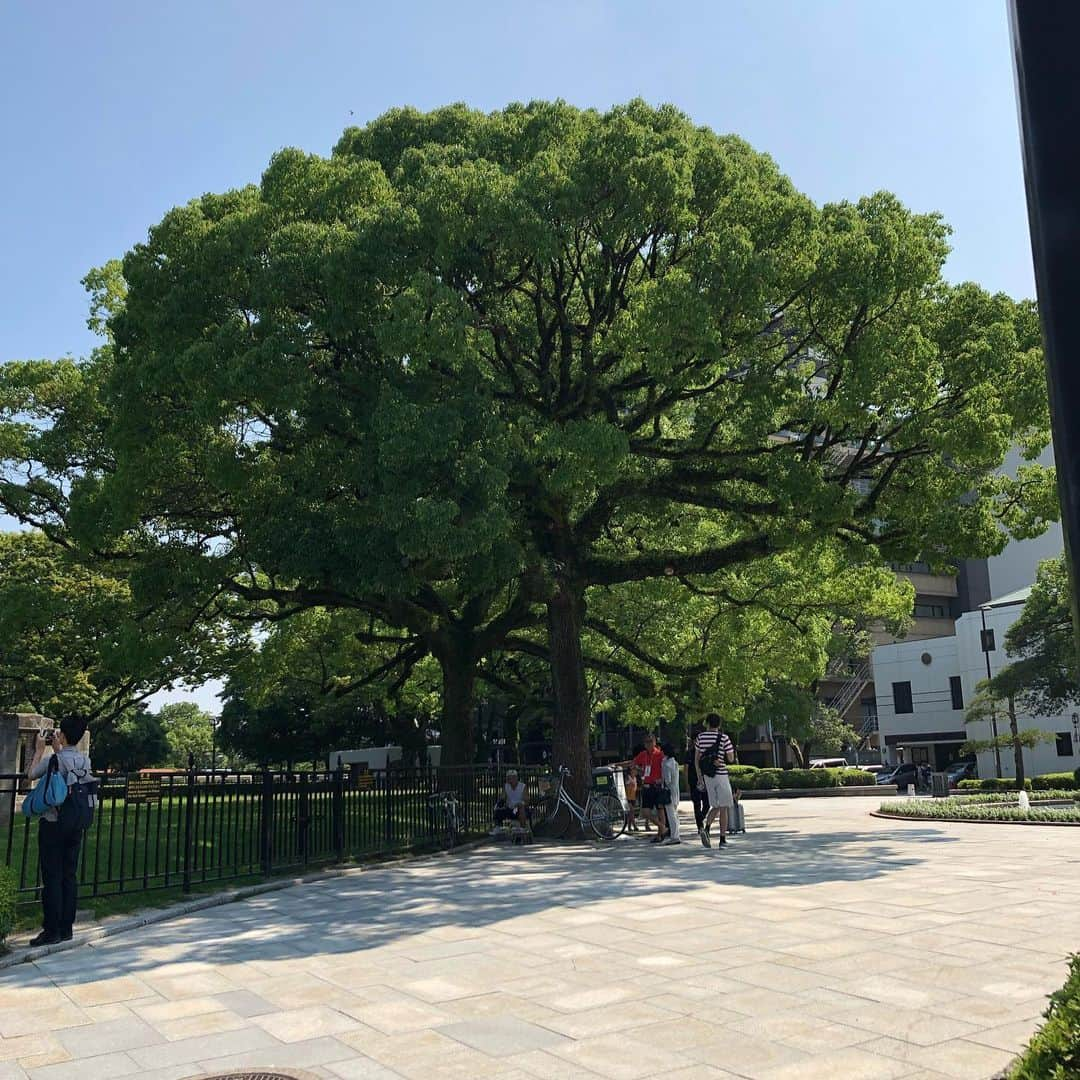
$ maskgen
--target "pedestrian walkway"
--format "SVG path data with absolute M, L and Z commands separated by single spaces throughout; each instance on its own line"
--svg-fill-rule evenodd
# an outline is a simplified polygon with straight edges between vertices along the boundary
M 1020 1049 L 1036 1025 L 1047 994 L 1064 982 L 1066 954 L 1080 945 L 1080 830 L 889 821 L 870 818 L 871 799 L 843 798 L 749 803 L 748 833 L 711 852 L 696 843 L 658 849 L 637 835 L 611 845 L 491 846 L 472 852 L 348 874 L 204 911 L 0 973 L 0 1080 L 168 1080 L 245 1068 L 291 1068 L 335 1078 L 625 1078 L 871 1078 L 990 1077 Z

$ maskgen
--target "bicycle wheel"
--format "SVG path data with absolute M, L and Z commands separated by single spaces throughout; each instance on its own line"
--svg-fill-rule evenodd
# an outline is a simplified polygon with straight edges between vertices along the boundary
M 626 826 L 626 815 L 621 802 L 616 795 L 608 793 L 599 793 L 592 796 L 587 807 L 587 815 L 590 826 L 597 837 L 602 840 L 613 840 L 623 833 Z
M 541 825 L 549 825 L 554 823 L 560 809 L 559 790 L 558 778 L 546 777 L 540 781 L 538 793 L 532 803 L 535 822 Z

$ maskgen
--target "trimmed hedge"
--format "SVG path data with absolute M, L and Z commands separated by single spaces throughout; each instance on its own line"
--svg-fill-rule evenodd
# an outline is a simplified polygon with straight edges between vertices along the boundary
M 728 769 L 733 788 L 740 790 L 820 789 L 842 786 L 874 786 L 876 779 L 873 774 L 855 768 L 839 769 L 794 769 L 760 768 L 742 765 L 730 765 Z
M 1035 776 L 1032 782 L 1033 789 L 1037 791 L 1052 789 L 1061 790 L 1075 789 L 1077 785 L 1075 775 L 1071 772 L 1060 772 Z
M 1007 778 L 992 778 L 980 780 L 963 780 L 958 783 L 957 788 L 961 791 L 973 791 L 996 792 L 1016 791 L 1015 779 Z M 1030 792 L 1032 788 L 1032 780 L 1028 777 L 1024 782 L 1024 789 Z
M 1049 1007 L 1044 1014 L 1046 1021 L 1033 1037 L 1025 1051 L 1008 1073 L 1010 1080 L 1063 1080 L 1080 1075 L 1080 954 L 1070 957 L 1070 973 L 1062 989 L 1051 995 Z
M 16 914 L 17 879 L 15 873 L 10 867 L 0 866 L 0 946 L 14 927 Z

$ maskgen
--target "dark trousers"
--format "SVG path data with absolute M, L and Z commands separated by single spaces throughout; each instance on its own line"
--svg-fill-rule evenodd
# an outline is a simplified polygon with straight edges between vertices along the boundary
M 43 929 L 51 933 L 61 933 L 71 930 L 75 919 L 77 900 L 77 867 L 82 834 L 79 830 L 64 831 L 58 822 L 42 820 L 39 827 L 39 862 L 42 885 Z
M 696 823 L 699 831 L 703 828 L 705 818 L 710 808 L 707 792 L 698 788 L 696 782 L 690 787 Z

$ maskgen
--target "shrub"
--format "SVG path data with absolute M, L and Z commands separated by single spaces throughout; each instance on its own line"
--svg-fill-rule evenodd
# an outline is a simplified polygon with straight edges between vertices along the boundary
M 821 788 L 839 786 L 839 770 L 829 769 L 789 769 L 780 771 L 779 787 L 787 789 L 798 788 Z
M 16 909 L 17 879 L 11 868 L 4 866 L 0 866 L 0 943 L 1 945 L 13 928 L 15 923 Z
M 1011 1080 L 1052 1080 L 1080 1075 L 1080 954 L 1070 957 L 1070 972 L 1063 988 L 1052 995 L 1045 1015 L 1046 1021 L 1032 1038 L 1026 1050 L 1008 1074 Z
M 745 790 L 753 789 L 757 776 L 761 770 L 754 766 L 733 764 L 728 766 L 729 776 L 733 786 L 737 786 Z
M 856 768 L 839 770 L 841 786 L 875 786 L 876 782 L 876 778 L 874 774 Z
M 1067 790 L 1076 788 L 1076 780 L 1072 772 L 1059 772 L 1035 776 L 1032 781 L 1032 788 L 1036 791 L 1040 791 L 1052 789 L 1061 790 Z
M 959 781 L 958 790 L 963 791 L 1005 792 L 1016 791 L 1015 780 L 1008 778 L 991 778 L 980 780 L 969 780 Z M 1033 783 L 1029 777 L 1024 783 L 1025 790 L 1031 792 Z

